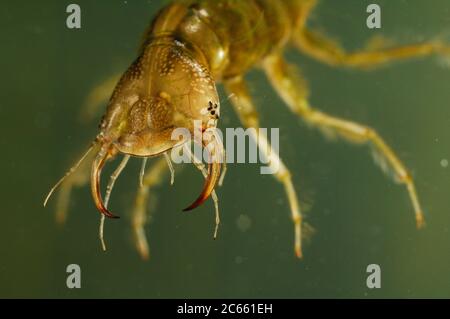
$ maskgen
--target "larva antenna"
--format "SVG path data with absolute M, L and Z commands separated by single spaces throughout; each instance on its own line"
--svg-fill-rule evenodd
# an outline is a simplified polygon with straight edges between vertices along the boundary
M 76 171 L 81 164 L 93 149 L 96 145 L 95 141 L 78 161 L 75 165 L 70 168 L 63 177 L 59 179 L 57 183 L 51 188 L 44 201 L 43 206 L 46 207 L 48 201 L 56 189 L 61 185 L 64 180 Z

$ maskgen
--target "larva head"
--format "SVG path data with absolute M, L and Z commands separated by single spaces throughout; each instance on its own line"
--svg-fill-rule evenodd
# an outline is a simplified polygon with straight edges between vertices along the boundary
M 102 135 L 113 143 L 120 152 L 138 156 L 151 156 L 171 149 L 179 140 L 171 140 L 171 134 L 175 128 L 186 128 L 193 134 L 194 120 L 201 124 L 203 130 L 209 127 L 215 127 L 220 114 L 220 108 L 218 96 L 214 81 L 211 77 L 208 70 L 192 52 L 175 40 L 168 44 L 156 42 L 147 46 L 140 57 L 132 64 L 119 83 L 111 99 L 106 116 L 102 122 Z
M 147 157 L 159 154 L 167 151 L 179 144 L 179 134 L 172 135 L 175 129 L 181 128 L 186 129 L 194 136 L 194 130 L 200 123 L 202 132 L 209 128 L 215 128 L 220 112 L 219 102 L 215 84 L 202 60 L 201 55 L 194 52 L 175 40 L 169 42 L 165 41 L 156 41 L 146 46 L 140 57 L 134 62 L 123 76 L 117 86 L 110 101 L 107 112 L 102 121 L 98 141 L 102 146 L 92 167 L 91 179 L 92 193 L 97 207 L 105 216 L 114 217 L 104 206 L 99 189 L 100 174 L 105 161 L 119 152 L 136 156 Z M 210 164 L 209 177 L 200 196 L 189 209 L 196 207 L 206 200 L 214 188 L 220 169 L 220 162 Z

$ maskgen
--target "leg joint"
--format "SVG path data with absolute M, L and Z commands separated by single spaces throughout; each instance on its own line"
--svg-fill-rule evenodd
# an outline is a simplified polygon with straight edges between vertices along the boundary
M 280 169 L 278 173 L 275 175 L 278 180 L 282 182 L 289 180 L 291 180 L 291 173 L 286 169 Z

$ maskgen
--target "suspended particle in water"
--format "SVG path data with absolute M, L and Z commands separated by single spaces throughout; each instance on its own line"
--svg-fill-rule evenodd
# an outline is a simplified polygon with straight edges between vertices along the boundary
M 237 219 L 236 223 L 239 230 L 243 232 L 245 232 L 249 230 L 252 224 L 252 220 L 251 219 L 248 215 L 242 214 L 237 218 Z

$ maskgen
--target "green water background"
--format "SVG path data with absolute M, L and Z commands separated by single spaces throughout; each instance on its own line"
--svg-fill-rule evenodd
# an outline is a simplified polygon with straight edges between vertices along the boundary
M 318 297 L 355 298 L 402 297 L 450 297 L 450 251 L 449 247 L 450 203 L 450 169 L 441 165 L 442 160 L 450 159 L 450 69 L 442 66 L 435 57 L 398 63 L 369 72 L 332 68 L 312 60 L 293 50 L 287 50 L 288 59 L 300 66 L 310 85 L 312 104 L 330 113 L 372 125 L 394 147 L 413 173 L 427 218 L 427 227 L 419 232 L 415 229 L 412 209 L 405 190 L 388 179 L 372 161 L 368 148 L 326 141 L 318 131 L 307 127 L 288 111 L 259 72 L 249 74 L 255 99 L 260 109 L 263 127 L 280 127 L 281 140 L 280 153 L 291 171 L 301 199 L 307 209 L 307 220 L 317 231 L 305 248 L 305 259 L 299 262 L 293 255 L 293 232 L 288 206 L 282 187 L 269 176 L 259 175 L 259 165 L 230 164 L 224 187 L 219 190 L 222 219 L 218 240 L 212 240 L 213 206 L 211 201 L 189 214 L 180 210 L 196 196 L 203 181 L 193 166 L 177 172 L 173 188 L 165 181 L 152 195 L 152 221 L 146 230 L 151 246 L 151 261 L 141 261 L 132 244 L 128 217 L 138 185 L 139 162 L 135 159 L 118 182 L 110 205 L 124 218 L 107 223 L 106 235 L 110 250 L 102 254 L 97 238 L 98 217 L 87 187 L 75 190 L 71 203 L 69 219 L 64 227 L 58 227 L 54 219 L 54 202 L 44 209 L 41 202 L 49 188 L 67 169 L 96 133 L 98 119 L 88 124 L 79 121 L 80 109 L 90 89 L 111 74 L 122 71 L 134 59 L 141 35 L 164 1 L 76 1 L 82 8 L 82 29 L 69 31 L 65 25 L 67 1 L 19 1 L 2 3 L 0 12 L 1 58 L 0 97 L 1 135 L 1 166 L 0 297 L 104 298 L 108 297 L 181 298 L 284 297 L 295 298 Z M 353 0 L 337 1 L 323 0 L 315 11 L 311 25 L 326 30 L 351 50 L 361 47 L 370 36 L 379 33 L 403 44 L 438 37 L 450 41 L 450 4 L 445 0 L 375 1 L 382 6 L 382 31 L 368 30 L 365 25 L 367 1 Z M 382 271 L 382 289 L 370 290 L 366 287 L 366 266 L 373 263 L 380 264 Z M 78 263 L 82 270 L 82 288 L 71 290 L 66 287 L 66 265 Z M 222 92 L 222 128 L 241 126 Z

